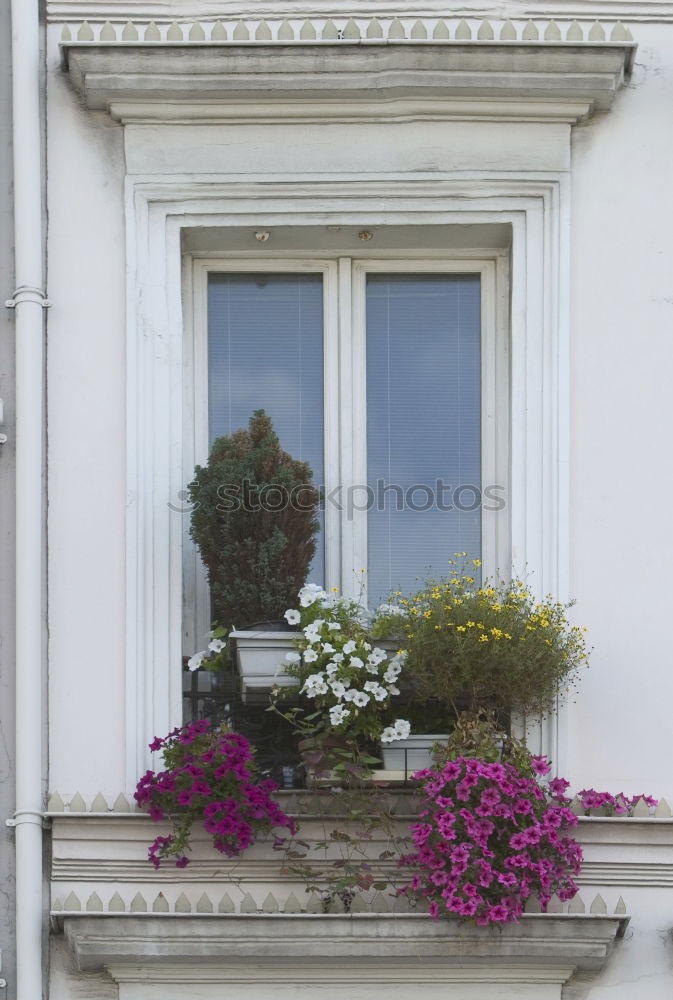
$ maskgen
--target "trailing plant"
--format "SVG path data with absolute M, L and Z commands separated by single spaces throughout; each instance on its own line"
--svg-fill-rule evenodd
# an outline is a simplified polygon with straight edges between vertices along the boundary
M 229 857 L 240 855 L 261 834 L 282 826 L 294 834 L 295 823 L 270 796 L 278 788 L 272 780 L 259 781 L 256 775 L 252 748 L 244 737 L 221 726 L 213 729 L 207 720 L 199 720 L 174 730 L 165 738 L 157 738 L 149 745 L 152 751 L 161 751 L 165 769 L 158 773 L 148 770 L 138 783 L 134 796 L 137 803 L 148 811 L 151 818 L 158 822 L 168 821 L 172 827 L 172 834 L 157 837 L 149 847 L 148 858 L 156 869 L 162 861 L 174 856 L 177 868 L 188 865 L 189 840 L 194 823 L 199 822 L 212 839 L 214 848 Z
M 448 762 L 438 771 L 425 770 L 415 775 L 423 783 L 423 800 L 418 822 L 411 827 L 415 851 L 402 859 L 414 874 L 403 892 L 427 899 L 432 917 L 456 915 L 472 919 L 477 925 L 516 921 L 523 911 L 527 899 L 535 893 L 544 911 L 554 892 L 560 900 L 568 900 L 578 892 L 574 877 L 579 873 L 582 856 L 580 845 L 567 833 L 578 823 L 565 795 L 567 782 L 554 778 L 545 786 L 512 764 L 461 756 Z M 549 765 L 544 757 L 529 756 L 528 767 L 537 777 L 549 774 Z
M 395 890 L 403 878 L 399 864 L 402 855 L 409 847 L 409 836 L 401 831 L 395 813 L 395 801 L 382 787 L 370 782 L 350 780 L 338 789 L 324 789 L 312 792 L 322 818 L 322 831 L 310 843 L 298 836 L 288 839 L 285 844 L 283 873 L 303 879 L 306 893 L 320 897 L 323 912 L 350 911 L 358 894 L 373 891 Z
M 621 792 L 614 795 L 608 792 L 598 792 L 593 789 L 584 789 L 577 793 L 580 808 L 584 810 L 584 815 L 633 816 L 635 808 L 641 800 L 650 809 L 657 808 L 658 800 L 648 795 L 641 794 L 630 797 Z
M 254 622 L 278 619 L 304 583 L 316 548 L 315 536 L 319 526 L 317 513 L 321 493 L 312 481 L 312 473 L 308 464 L 294 459 L 282 449 L 269 417 L 263 410 L 256 410 L 250 421 L 248 430 L 241 429 L 214 442 L 206 466 L 196 466 L 194 479 L 188 488 L 192 505 L 191 534 L 198 547 L 207 570 L 211 593 L 212 619 L 227 633 L 235 625 L 239 628 Z
M 513 710 L 524 714 L 548 712 L 553 706 L 555 697 L 572 686 L 580 669 L 589 661 L 583 630 L 569 621 L 567 612 L 571 605 L 555 601 L 549 596 L 537 601 L 527 585 L 520 580 L 479 583 L 475 576 L 453 563 L 454 571 L 448 578 L 428 581 L 422 590 L 408 599 L 399 597 L 398 604 L 405 614 L 379 621 L 378 628 L 385 630 L 396 626 L 408 651 L 408 680 L 411 686 L 410 695 L 415 702 L 441 703 L 454 721 L 464 710 L 474 715 L 484 708 L 494 713 L 502 725 Z M 473 574 L 479 573 L 480 561 L 473 560 Z

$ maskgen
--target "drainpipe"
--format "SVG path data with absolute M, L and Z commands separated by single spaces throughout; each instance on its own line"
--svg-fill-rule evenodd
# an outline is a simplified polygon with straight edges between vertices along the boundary
M 42 593 L 43 347 L 43 310 L 48 304 L 43 289 L 43 259 L 39 25 L 37 0 L 11 0 L 13 89 L 12 96 L 13 133 L 15 269 L 16 291 L 6 305 L 15 310 L 16 363 L 16 811 L 9 824 L 15 826 L 16 854 L 16 914 L 17 1000 L 40 1000 L 43 992 L 42 972 L 43 894 L 42 836 L 43 806 L 42 777 L 42 633 L 44 614 Z

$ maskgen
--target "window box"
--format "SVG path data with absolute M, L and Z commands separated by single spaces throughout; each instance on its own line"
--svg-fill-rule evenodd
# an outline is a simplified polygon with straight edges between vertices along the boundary
M 244 703 L 254 696 L 268 692 L 275 686 L 288 687 L 295 683 L 295 679 L 285 672 L 285 656 L 294 649 L 294 639 L 298 633 L 271 629 L 267 630 L 257 628 L 232 631 L 229 637 L 233 645 L 235 662 L 241 679 L 241 696 Z
M 401 772 L 404 776 L 412 774 L 417 771 L 432 766 L 432 748 L 435 743 L 444 742 L 448 739 L 448 735 L 426 734 L 417 734 L 404 739 L 395 741 L 393 745 L 382 747 L 382 753 L 384 770 L 392 772 Z

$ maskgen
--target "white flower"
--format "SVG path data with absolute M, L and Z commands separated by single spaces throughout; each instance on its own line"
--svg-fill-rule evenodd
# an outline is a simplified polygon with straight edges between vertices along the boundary
M 335 652 L 335 650 L 333 646 L 329 643 L 323 643 L 322 646 L 322 651 L 325 653 L 331 653 Z
M 410 730 L 410 723 L 405 720 L 399 719 L 395 721 L 394 727 L 386 727 L 383 731 L 380 738 L 382 743 L 390 743 L 401 739 L 405 739 L 409 736 Z
M 337 680 L 332 680 L 329 684 L 331 688 L 334 695 L 339 699 L 343 698 L 347 690 L 345 686 L 342 682 Z
M 226 644 L 222 639 L 217 638 L 212 640 L 208 645 L 208 650 L 216 654 L 220 652 L 225 648 Z
M 329 711 L 330 721 L 333 726 L 336 726 L 340 724 L 350 715 L 350 711 L 341 705 L 334 705 Z
M 373 675 L 377 675 L 378 673 L 379 667 L 377 662 L 371 662 L 371 655 L 365 665 L 367 672 Z
M 367 642 L 363 642 L 363 647 L 366 651 L 370 651 L 372 649 L 371 644 L 370 644 Z
M 316 650 L 309 648 L 304 653 L 304 662 L 308 663 L 316 661 L 318 658 L 318 654 Z
M 344 659 L 344 654 L 341 652 L 338 652 L 333 654 L 332 659 L 335 663 L 341 663 Z
M 386 699 L 389 693 L 376 681 L 367 681 L 364 686 L 364 690 L 370 692 L 376 701 L 382 701 Z
M 194 654 L 188 661 L 188 667 L 190 671 L 194 671 L 200 668 L 203 661 L 206 656 L 206 651 L 202 651 Z
M 285 654 L 285 659 L 288 663 L 292 664 L 296 664 L 301 661 L 301 657 L 299 653 L 295 651 L 291 651 Z
M 362 659 L 358 657 L 351 657 L 350 661 L 350 666 L 357 668 L 361 668 L 365 665 Z
M 370 699 L 369 695 L 363 691 L 355 691 L 352 699 L 351 699 L 356 706 L 360 707 L 364 707 L 369 703 Z
M 395 685 L 393 684 L 389 684 L 387 689 L 389 694 L 392 695 L 398 695 L 401 693 L 399 688 Z
M 333 631 L 337 631 L 342 629 L 340 623 L 336 622 L 328 622 L 327 624 L 327 628 Z
M 356 696 L 359 692 L 354 689 L 347 689 L 344 696 L 344 700 L 349 702 L 353 702 Z
M 382 616 L 405 615 L 406 613 L 404 608 L 398 605 L 384 603 L 380 605 L 376 611 L 376 617 Z
M 397 679 L 401 671 L 401 667 L 391 662 L 383 675 L 383 680 L 387 683 L 394 683 Z
M 289 624 L 294 625 L 300 623 L 300 613 L 298 610 L 290 609 L 283 614 L 285 618 Z
M 308 584 L 299 591 L 299 600 L 300 606 L 305 608 L 314 604 L 318 600 L 323 601 L 329 597 L 324 590 L 319 586 L 315 584 Z
M 396 719 L 394 725 L 397 739 L 405 739 L 409 737 L 410 733 L 410 724 L 408 721 L 401 719 Z
M 329 675 L 333 675 L 337 673 L 338 669 L 338 665 L 333 662 L 329 662 L 325 668 L 325 672 Z
M 379 647 L 374 647 L 368 658 L 371 662 L 381 663 L 387 659 L 387 655 L 386 651 Z
M 347 655 L 355 651 L 356 647 L 356 641 L 350 640 L 345 643 L 343 647 L 343 653 Z
M 306 680 L 300 692 L 305 694 L 309 697 L 315 697 L 318 695 L 326 694 L 328 691 L 328 687 L 322 674 L 318 673 L 319 674 L 310 675 Z

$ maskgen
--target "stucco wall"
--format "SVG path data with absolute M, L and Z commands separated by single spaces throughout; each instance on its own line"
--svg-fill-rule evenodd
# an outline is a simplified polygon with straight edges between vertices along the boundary
M 633 29 L 640 46 L 633 80 L 619 96 L 612 111 L 575 128 L 573 143 L 571 246 L 571 594 L 577 597 L 576 620 L 588 626 L 594 654 L 577 701 L 568 708 L 566 756 L 573 785 L 672 795 L 673 781 L 667 762 L 669 705 L 673 689 L 667 622 L 673 586 L 663 554 L 670 550 L 671 529 L 664 514 L 673 476 L 662 456 L 667 452 L 666 387 L 671 367 L 670 282 L 673 254 L 667 221 L 670 217 L 669 164 L 673 155 L 673 135 L 667 126 L 673 61 L 673 26 L 638 24 Z M 124 149 L 122 129 L 103 113 L 84 111 L 59 68 L 55 29 L 49 56 L 49 289 L 54 304 L 49 317 L 50 562 L 51 786 L 65 792 L 115 792 L 124 784 L 125 680 L 125 352 Z M 250 166 L 239 147 L 229 167 L 224 145 L 216 165 L 212 146 L 200 169 L 221 173 Z M 200 134 L 170 126 L 161 133 L 186 152 L 185 169 L 195 162 L 189 138 Z M 164 172 L 166 145 L 147 128 L 144 147 L 156 155 L 156 173 Z M 291 143 L 272 164 L 281 172 L 292 162 Z M 134 156 L 142 144 L 137 139 L 127 147 Z
M 573 135 L 571 298 L 571 592 L 577 599 L 576 618 L 588 626 L 594 651 L 576 703 L 571 709 L 569 741 L 572 782 L 609 789 L 663 793 L 671 790 L 670 741 L 670 707 L 673 702 L 673 657 L 668 636 L 673 590 L 670 554 L 673 550 L 673 524 L 669 511 L 673 477 L 670 455 L 670 393 L 673 364 L 673 237 L 673 190 L 670 183 L 670 165 L 673 160 L 673 132 L 667 124 L 673 99 L 673 24 L 637 25 L 633 30 L 639 45 L 633 77 L 609 115 L 576 128 Z

